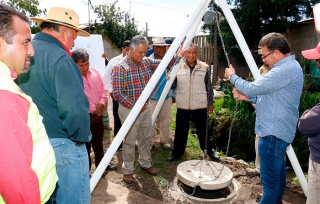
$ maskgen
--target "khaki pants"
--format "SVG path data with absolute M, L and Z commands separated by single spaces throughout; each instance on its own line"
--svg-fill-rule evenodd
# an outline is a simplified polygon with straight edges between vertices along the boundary
M 308 185 L 307 204 L 320 204 L 320 164 L 317 163 L 313 161 L 309 158 L 308 181 Z
M 260 137 L 259 135 L 256 135 L 255 142 L 255 151 L 256 155 L 255 162 L 256 169 L 260 174 L 260 158 L 258 148 Z
M 155 123 L 154 128 L 158 127 L 160 130 L 160 142 L 163 144 L 168 144 L 170 143 L 170 139 L 169 124 L 171 117 L 171 110 L 172 100 L 173 99 L 169 98 L 168 99 L 164 101 L 163 105 L 160 110 L 160 111 L 156 120 L 156 125 Z M 158 102 L 159 101 L 156 101 L 150 100 L 151 113 L 153 114 L 154 111 Z M 152 147 L 155 143 L 155 137 L 152 137 L 151 141 L 151 145 Z
M 154 130 L 151 124 L 151 118 L 150 105 L 148 105 L 146 110 L 139 114 L 123 141 L 122 148 L 122 159 L 123 157 L 122 172 L 124 174 L 132 174 L 134 170 L 135 152 L 135 145 L 137 141 L 139 156 L 138 162 L 142 168 L 147 168 L 151 167 L 150 139 L 154 136 Z M 123 125 L 131 110 L 119 104 L 119 111 L 118 109 L 120 119 Z

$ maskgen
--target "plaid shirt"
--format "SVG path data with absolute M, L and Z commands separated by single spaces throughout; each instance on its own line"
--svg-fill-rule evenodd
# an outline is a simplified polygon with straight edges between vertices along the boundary
M 160 64 L 161 60 L 152 59 L 145 57 L 143 58 L 141 63 L 138 64 L 131 60 L 127 54 L 123 59 L 118 65 L 114 67 L 112 75 L 112 80 L 113 94 L 116 100 L 122 105 L 127 108 L 132 109 L 139 97 L 149 81 L 153 73 L 156 69 L 159 64 Z M 167 69 L 171 68 L 179 58 L 177 57 L 173 57 L 168 66 Z

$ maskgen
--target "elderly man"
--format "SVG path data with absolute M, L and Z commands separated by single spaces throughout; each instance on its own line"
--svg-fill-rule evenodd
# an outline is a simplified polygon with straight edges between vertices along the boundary
M 151 77 L 153 73 L 162 60 L 156 60 L 145 57 L 146 52 L 148 48 L 148 40 L 143 36 L 138 35 L 132 38 L 128 54 L 124 58 L 116 67 L 114 67 L 112 78 L 113 93 L 114 97 L 119 103 L 119 115 L 122 123 L 123 123 L 138 99 Z M 134 171 L 135 149 L 136 140 L 138 145 L 139 157 L 138 161 L 142 169 L 153 175 L 158 174 L 152 165 L 150 149 L 149 147 L 150 139 L 154 134 L 154 130 L 151 124 L 151 116 L 148 101 L 142 108 L 139 115 L 126 136 L 123 142 L 122 156 L 123 160 L 122 171 L 124 175 L 123 180 L 128 184 L 134 182 L 133 171 Z M 186 52 L 179 49 L 177 56 L 173 58 L 168 66 L 168 69 Z
M 256 104 L 256 116 L 255 133 L 260 136 L 259 144 L 260 166 L 260 176 L 263 187 L 263 195 L 260 203 L 264 204 L 275 203 L 282 203 L 282 199 L 285 187 L 286 177 L 286 164 L 285 159 L 287 146 L 294 140 L 299 113 L 298 109 L 303 85 L 303 75 L 301 67 L 296 60 L 294 55 L 290 55 L 290 47 L 287 41 L 283 35 L 278 33 L 271 33 L 266 35 L 260 40 L 259 45 L 261 48 L 262 57 L 261 58 L 265 65 L 271 69 L 267 74 L 253 82 L 246 81 L 237 76 L 233 67 L 226 68 L 225 77 L 230 79 L 231 83 L 233 83 L 238 92 L 234 93 L 234 97 L 238 100 L 248 100 Z
M 191 44 L 186 54 L 186 61 L 182 64 L 178 71 L 176 81 L 173 83 L 176 84 L 176 103 L 177 107 L 175 136 L 174 141 L 174 147 L 171 156 L 166 160 L 169 162 L 173 161 L 183 156 L 186 147 L 191 116 L 195 124 L 196 131 L 200 144 L 201 150 L 207 150 L 207 155 L 213 159 L 217 159 L 218 157 L 212 149 L 212 145 L 206 133 L 207 115 L 213 113 L 213 90 L 208 69 L 208 65 L 198 59 L 197 58 L 197 48 L 195 44 Z
M 0 203 L 25 203 L 29 204 L 40 203 L 45 203 L 50 197 L 55 188 L 58 179 L 55 167 L 56 162 L 53 149 L 50 144 L 42 119 L 36 106 L 33 102 L 31 98 L 22 92 L 14 81 L 17 76 L 30 70 L 30 58 L 35 54 L 31 42 L 30 23 L 28 18 L 23 14 L 0 2 L 0 103 L 0 113 L 1 117 L 0 128 L 0 146 L 1 150 L 0 171 Z
M 83 80 L 84 84 L 84 91 L 88 99 L 89 103 L 90 126 L 90 130 L 92 134 L 92 140 L 86 143 L 86 146 L 89 159 L 89 171 L 91 168 L 91 157 L 90 159 L 91 145 L 94 152 L 95 160 L 95 167 L 97 168 L 102 159 L 104 155 L 103 144 L 104 129 L 104 125 L 102 115 L 104 111 L 104 104 L 106 104 L 108 99 L 107 96 L 107 92 L 102 78 L 99 72 L 95 69 L 90 66 L 89 60 L 89 56 L 88 52 L 84 49 L 78 49 L 72 52 L 72 58 L 77 65 L 82 75 Z M 113 164 L 109 164 L 107 168 L 109 170 L 114 170 L 118 167 Z
M 170 141 L 169 123 L 171 116 L 172 94 L 170 91 L 167 95 L 158 115 L 155 126 L 156 127 L 160 129 L 160 142 L 166 150 L 171 148 Z M 166 84 L 167 78 L 167 72 L 165 71 L 162 75 L 159 81 L 153 91 L 150 97 L 150 101 L 151 113 L 153 113 L 161 96 L 163 90 Z M 149 56 L 151 57 L 149 58 L 162 60 L 167 51 L 167 49 L 166 49 L 168 45 L 162 37 L 156 37 L 153 42 L 153 47 L 154 53 Z M 153 147 L 155 143 L 155 137 L 152 137 L 151 142 L 151 147 Z
M 89 179 L 89 162 L 85 144 L 91 140 L 89 110 L 88 109 L 89 105 L 88 100 L 84 92 L 84 87 L 81 74 L 77 66 L 71 58 L 71 54 L 69 50 L 74 46 L 74 41 L 77 35 L 84 36 L 90 36 L 84 31 L 78 29 L 79 17 L 73 10 L 59 7 L 52 7 L 48 12 L 46 18 L 34 17 L 32 19 L 40 24 L 41 31 L 34 36 L 32 43 L 37 55 L 32 58 L 31 71 L 26 75 L 25 73 L 19 80 L 21 89 L 32 97 L 39 109 L 52 146 L 54 150 L 57 162 L 57 170 L 59 179 L 53 196 L 57 203 L 90 203 L 91 197 Z
M 308 137 L 308 143 L 310 152 L 308 172 L 308 187 L 307 204 L 320 203 L 320 193 L 319 195 L 320 187 L 320 180 L 319 182 L 320 174 L 320 128 L 319 124 L 320 116 L 320 100 L 318 103 L 312 108 L 305 111 L 300 118 L 298 126 L 300 132 Z M 307 59 L 312 60 L 316 60 L 318 68 L 320 68 L 320 42 L 316 48 L 302 51 L 302 56 Z
M 114 98 L 113 94 L 112 81 L 111 76 L 113 69 L 126 55 L 129 50 L 129 48 L 130 40 L 125 40 L 122 45 L 122 49 L 121 54 L 111 59 L 106 68 L 105 73 L 103 78 L 107 89 L 110 94 L 111 98 L 112 96 L 114 123 L 114 136 L 116 136 L 121 127 L 121 121 L 119 117 L 118 110 L 119 105 L 118 101 Z M 118 150 L 122 150 L 122 144 L 121 144 L 118 149 Z

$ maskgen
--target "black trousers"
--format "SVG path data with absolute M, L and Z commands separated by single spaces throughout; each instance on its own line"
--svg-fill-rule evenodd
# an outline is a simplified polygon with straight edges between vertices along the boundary
M 113 109 L 114 125 L 114 136 L 116 136 L 119 131 L 121 127 L 122 126 L 121 121 L 119 117 L 118 111 L 119 107 L 119 105 L 118 101 L 117 101 L 113 99 L 112 98 L 113 105 Z M 122 143 L 121 142 L 120 147 L 122 147 Z
M 90 130 L 92 134 L 92 138 L 91 142 L 86 143 L 86 146 L 89 159 L 89 170 L 91 167 L 91 161 L 90 157 L 91 145 L 92 147 L 94 152 L 95 158 L 95 163 L 96 167 L 98 166 L 104 155 L 103 145 L 104 127 L 103 120 L 102 116 L 91 116 L 90 114 Z
M 179 158 L 179 157 L 183 156 L 186 146 L 188 137 L 189 127 L 190 121 L 192 116 L 194 124 L 195 124 L 196 131 L 200 144 L 201 149 L 203 150 L 207 149 L 208 154 L 212 154 L 213 153 L 212 149 L 212 145 L 208 135 L 207 142 L 207 148 L 206 145 L 206 135 L 207 113 L 207 109 L 187 110 L 177 108 L 176 121 L 176 125 L 174 143 L 174 147 L 172 151 L 172 156 Z

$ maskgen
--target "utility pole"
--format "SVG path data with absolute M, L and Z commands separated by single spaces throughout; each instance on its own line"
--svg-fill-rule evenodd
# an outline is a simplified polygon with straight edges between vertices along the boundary
M 146 22 L 146 37 L 148 37 L 148 22 Z
M 89 35 L 90 33 L 90 0 L 88 0 L 88 21 L 89 31 Z

